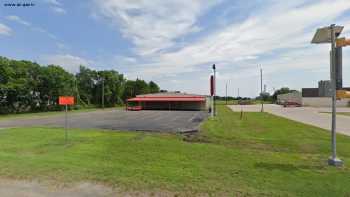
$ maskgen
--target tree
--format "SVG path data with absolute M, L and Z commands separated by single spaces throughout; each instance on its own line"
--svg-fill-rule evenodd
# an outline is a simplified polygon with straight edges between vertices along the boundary
M 155 82 L 151 81 L 150 81 L 148 85 L 149 87 L 149 92 L 152 93 L 156 93 L 160 92 L 160 88 L 159 87 Z
M 50 65 L 46 67 L 42 67 L 41 71 L 39 88 L 40 96 L 40 105 L 42 110 L 57 110 L 61 108 L 58 105 L 58 97 L 64 95 L 69 96 L 73 96 L 75 92 L 74 91 L 74 76 L 63 69 L 62 67 L 54 65 Z
M 96 81 L 97 81 L 95 88 L 95 100 L 96 104 L 100 104 L 102 99 L 102 89 L 104 86 L 104 102 L 106 106 L 113 106 L 116 104 L 120 104 L 122 103 L 122 99 L 124 88 L 123 88 L 125 81 L 124 76 L 116 71 L 112 70 L 108 70 L 110 71 L 99 71 L 97 75 Z
M 79 95 L 78 101 L 76 102 L 83 102 L 83 104 L 85 104 L 90 105 L 92 101 L 94 93 L 93 90 L 94 90 L 95 82 L 95 81 L 97 77 L 97 72 L 88 68 L 84 67 L 85 66 L 80 66 L 79 73 L 76 74 L 76 81 L 78 89 L 77 95 Z
M 58 65 L 54 65 L 42 66 L 34 62 L 20 60 L 22 61 L 8 59 L 4 57 L 0 57 L 0 113 L 15 113 L 33 111 L 63 110 L 58 104 L 58 96 L 75 96 L 78 103 L 82 103 L 88 105 L 101 105 L 102 97 L 102 92 L 104 92 L 104 100 L 106 106 L 113 106 L 117 104 L 122 104 L 125 99 L 141 94 L 160 92 L 158 85 L 152 81 L 148 83 L 140 79 L 134 81 L 125 79 L 123 75 L 114 70 L 110 70 L 96 71 L 80 65 L 80 71 L 75 75 L 68 72 Z

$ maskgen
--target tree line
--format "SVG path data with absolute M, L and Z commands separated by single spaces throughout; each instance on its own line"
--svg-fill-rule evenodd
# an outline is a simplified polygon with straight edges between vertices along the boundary
M 126 79 L 124 75 L 114 70 L 103 70 L 99 71 L 90 69 L 84 66 L 80 66 L 79 73 L 73 74 L 68 72 L 58 65 L 54 65 L 42 66 L 35 62 L 23 60 L 12 60 L 4 57 L 0 57 L 0 114 L 45 111 L 53 111 L 63 109 L 58 104 L 58 97 L 63 95 L 74 96 L 77 104 L 76 108 L 102 105 L 102 93 L 104 96 L 104 106 L 109 107 L 124 104 L 127 98 L 133 97 L 139 94 L 155 93 L 160 91 L 159 86 L 154 81 L 147 82 L 141 79 L 131 80 Z

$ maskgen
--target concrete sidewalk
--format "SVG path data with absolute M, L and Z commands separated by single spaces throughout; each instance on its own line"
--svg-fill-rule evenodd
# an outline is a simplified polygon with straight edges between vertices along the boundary
M 332 108 L 328 108 L 322 107 L 323 108 L 305 107 L 289 107 L 285 108 L 281 106 L 273 104 L 264 104 L 264 111 L 272 114 L 300 122 L 318 127 L 329 130 L 331 129 L 331 113 L 321 113 L 324 112 L 330 112 Z M 341 115 L 337 115 L 337 123 L 336 127 L 337 133 L 341 133 L 350 136 L 350 116 Z M 261 105 L 230 105 L 229 107 L 234 111 L 238 112 L 242 110 L 245 112 L 259 112 L 261 109 Z M 337 112 L 350 112 L 350 108 L 337 108 Z

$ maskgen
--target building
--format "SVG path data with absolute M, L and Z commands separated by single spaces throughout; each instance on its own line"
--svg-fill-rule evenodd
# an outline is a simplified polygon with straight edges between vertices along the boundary
M 277 95 L 277 104 L 284 104 L 286 103 L 297 104 L 301 105 L 302 103 L 302 96 L 300 92 L 299 91 L 295 91 L 293 92 L 292 92 L 284 94 Z
M 130 110 L 191 110 L 195 111 L 206 110 L 208 105 L 207 100 L 207 96 L 191 94 L 182 93 L 178 92 L 162 92 L 164 93 L 146 94 L 142 95 L 138 95 L 135 97 L 127 100 L 127 109 Z
M 318 88 L 302 88 L 302 104 L 303 106 L 324 107 L 330 107 L 331 105 L 331 84 L 329 80 L 323 80 L 318 82 Z M 344 107 L 349 106 L 350 102 L 350 100 L 348 99 L 337 99 L 336 104 L 339 107 Z M 339 89 L 350 91 L 350 88 L 342 87 Z

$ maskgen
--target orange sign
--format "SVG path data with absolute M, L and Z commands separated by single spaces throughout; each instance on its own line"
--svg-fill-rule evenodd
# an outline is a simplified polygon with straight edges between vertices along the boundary
M 350 98 L 350 91 L 342 90 L 337 90 L 336 93 L 337 98 Z
M 336 39 L 336 46 L 339 47 L 344 47 L 350 45 L 350 39 L 343 38 L 340 38 Z
M 74 105 L 74 97 L 70 96 L 60 96 L 59 99 L 59 105 Z

